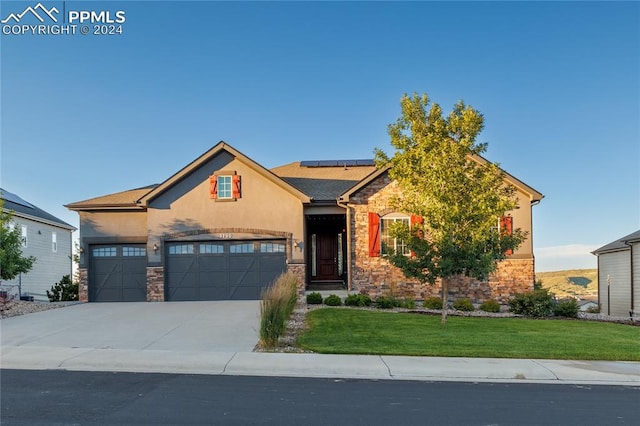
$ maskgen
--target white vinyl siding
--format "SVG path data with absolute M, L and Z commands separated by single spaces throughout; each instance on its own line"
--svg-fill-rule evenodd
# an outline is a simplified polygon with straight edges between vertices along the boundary
M 632 244 L 633 264 L 633 282 L 634 286 L 633 290 L 634 304 L 633 310 L 634 314 L 634 318 L 640 318 L 640 242 Z
M 599 271 L 598 282 L 600 295 L 601 313 L 615 316 L 628 316 L 631 309 L 631 254 L 630 250 L 599 254 Z M 610 300 L 606 299 L 609 293 Z M 608 294 L 608 281 L 610 282 Z
M 27 235 L 27 245 L 22 247 L 23 256 L 34 256 L 36 261 L 30 271 L 12 280 L 3 281 L 2 285 L 21 287 L 22 295 L 32 295 L 35 300 L 48 302 L 46 291 L 51 289 L 53 285 L 61 280 L 63 276 L 72 274 L 72 235 L 71 231 L 63 228 L 30 220 L 16 215 L 13 219 L 16 228 L 20 230 L 22 236 Z M 55 233 L 56 251 L 53 251 L 53 233 Z

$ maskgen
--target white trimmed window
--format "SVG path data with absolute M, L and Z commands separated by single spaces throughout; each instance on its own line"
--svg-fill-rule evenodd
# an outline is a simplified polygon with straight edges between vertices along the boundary
M 232 176 L 228 175 L 217 176 L 218 199 L 232 199 Z
M 409 255 L 410 251 L 403 240 L 390 236 L 390 230 L 393 223 L 402 222 L 409 226 L 410 226 L 410 217 L 404 214 L 396 213 L 391 213 L 381 218 L 380 222 L 381 232 L 381 255 L 387 255 L 392 252 L 405 255 Z
M 28 245 L 27 234 L 28 236 L 27 229 L 27 225 L 22 224 L 21 227 L 22 244 L 25 249 Z
M 57 252 L 57 234 L 56 232 L 52 232 L 52 252 Z

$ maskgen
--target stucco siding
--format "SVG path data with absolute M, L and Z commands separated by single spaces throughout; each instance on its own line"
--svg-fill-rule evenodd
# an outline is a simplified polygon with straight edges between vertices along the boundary
M 102 238 L 111 238 L 111 239 L 146 236 L 147 232 L 147 227 L 146 212 L 142 210 L 137 211 L 80 211 L 80 231 L 81 237 L 85 240 L 99 240 Z
M 630 250 L 623 250 L 610 253 L 604 253 L 599 255 L 599 264 L 598 275 L 600 301 L 601 313 L 617 316 L 628 316 L 631 309 L 630 301 L 631 297 L 631 254 Z M 608 290 L 608 282 L 611 283 Z
M 72 264 L 71 260 L 72 248 L 72 232 L 66 229 L 39 222 L 28 220 L 14 215 L 13 222 L 19 227 L 27 225 L 27 246 L 23 248 L 23 255 L 36 257 L 36 261 L 33 267 L 29 272 L 13 279 L 1 282 L 5 286 L 21 286 L 21 294 L 33 296 L 35 300 L 48 301 L 46 293 L 55 283 L 60 281 L 63 276 L 72 274 Z M 56 251 L 53 250 L 52 233 L 56 233 Z
M 303 241 L 303 204 L 298 198 L 280 186 L 269 180 L 249 166 L 224 152 L 202 166 L 180 182 L 150 202 L 148 208 L 148 245 L 161 244 L 169 236 L 181 233 L 206 230 L 207 238 L 220 238 L 224 233 L 224 238 L 250 238 L 251 234 L 258 234 L 266 230 L 265 237 L 271 231 L 281 236 L 291 234 L 293 240 Z M 215 200 L 210 197 L 209 176 L 219 171 L 234 172 L 241 176 L 241 197 L 236 200 Z M 155 253 L 149 249 L 149 263 L 161 263 L 162 249 Z M 302 250 L 287 251 L 292 257 L 288 260 L 303 260 Z M 217 232 L 226 229 L 230 231 Z
M 513 228 L 515 229 L 520 228 L 522 231 L 527 233 L 527 238 L 518 249 L 513 252 L 512 258 L 529 258 L 533 257 L 532 230 L 532 209 L 530 199 L 528 195 L 519 190 L 517 193 L 518 204 L 517 208 L 505 213 L 513 216 Z

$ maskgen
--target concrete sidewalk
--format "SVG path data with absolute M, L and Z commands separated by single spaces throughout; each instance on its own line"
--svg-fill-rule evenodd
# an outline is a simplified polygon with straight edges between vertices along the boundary
M 333 355 L 277 353 L 181 351 L 114 349 L 2 346 L 0 367 L 10 369 L 54 369 L 84 371 L 150 372 L 171 373 L 330 378 L 388 380 L 447 381 L 575 384 L 586 385 L 611 385 L 640 386 L 640 362 L 582 361 L 464 358 L 379 356 Z
M 640 362 L 576 361 L 462 358 L 261 353 L 251 352 L 258 340 L 259 306 L 258 301 L 224 302 L 191 302 L 83 304 L 5 319 L 0 322 L 1 347 L 0 369 L 46 369 L 209 374 L 216 375 L 240 375 L 401 380 L 597 384 L 640 386 Z

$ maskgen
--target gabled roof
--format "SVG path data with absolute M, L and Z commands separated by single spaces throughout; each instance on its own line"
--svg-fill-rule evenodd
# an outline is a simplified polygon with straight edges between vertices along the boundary
M 137 209 L 144 210 L 149 202 L 188 176 L 201 166 L 222 152 L 226 152 L 264 177 L 292 194 L 305 203 L 311 202 L 309 196 L 229 145 L 222 140 L 213 147 L 163 182 L 143 187 L 106 195 L 72 203 L 65 205 L 68 209 L 77 211 L 86 210 L 124 210 Z
M 0 198 L 4 201 L 3 210 L 10 211 L 16 216 L 48 224 L 72 231 L 76 230 L 76 228 L 58 218 L 30 203 L 15 194 L 0 188 Z
M 346 201 L 355 193 L 369 184 L 390 169 L 392 165 L 388 165 L 374 171 L 364 179 L 344 193 L 339 196 L 339 200 Z M 503 170 L 505 180 L 529 196 L 531 202 L 538 202 L 544 198 L 544 195 L 530 186 Z M 480 164 L 485 164 L 490 162 L 483 157 L 476 155 L 474 155 L 470 158 Z
M 637 231 L 603 246 L 592 252 L 592 254 L 597 255 L 609 252 L 627 250 L 631 249 L 627 243 L 640 241 L 640 230 Z
M 186 166 L 139 199 L 138 203 L 145 206 L 152 200 L 189 175 L 194 171 L 217 155 L 224 151 L 235 157 L 235 159 L 248 166 L 256 172 L 264 177 L 297 197 L 303 202 L 309 202 L 310 200 L 308 196 L 299 190 L 283 180 L 250 158 L 235 149 L 222 140 L 219 143 Z
M 307 161 L 291 163 L 271 169 L 272 172 L 316 201 L 334 201 L 344 192 L 355 185 L 376 169 L 372 160 L 342 160 L 326 161 Z
M 72 203 L 66 205 L 64 206 L 73 211 L 100 209 L 138 209 L 141 207 L 136 203 L 140 198 L 158 186 L 158 184 L 154 184 L 148 186 L 106 195 Z

